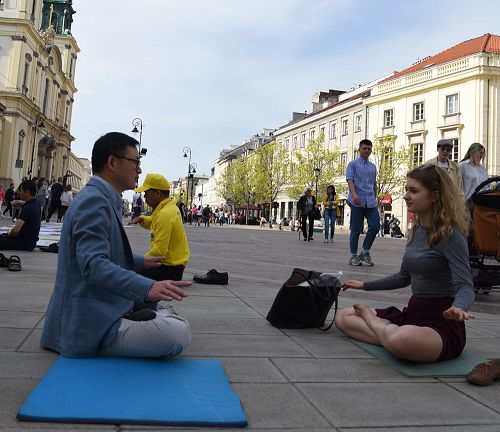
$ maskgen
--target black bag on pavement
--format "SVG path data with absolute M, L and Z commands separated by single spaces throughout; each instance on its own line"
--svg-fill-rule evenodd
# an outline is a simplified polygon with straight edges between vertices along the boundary
M 295 268 L 292 273 L 291 277 L 285 282 L 278 293 L 266 318 L 273 326 L 280 328 L 319 328 L 325 331 L 330 329 L 333 324 L 335 319 L 335 315 L 327 328 L 323 327 L 328 314 L 332 306 L 335 305 L 335 314 L 336 314 L 338 303 L 338 294 L 341 288 L 341 282 L 336 276 Z

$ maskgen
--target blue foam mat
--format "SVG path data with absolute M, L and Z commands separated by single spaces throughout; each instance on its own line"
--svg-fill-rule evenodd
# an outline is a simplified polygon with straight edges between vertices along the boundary
M 116 358 L 69 359 L 61 356 L 57 360 L 30 394 L 18 413 L 18 419 L 28 421 L 128 424 L 237 427 L 246 426 L 247 422 L 238 397 L 231 388 L 220 360 L 191 360 L 185 359 L 163 360 Z

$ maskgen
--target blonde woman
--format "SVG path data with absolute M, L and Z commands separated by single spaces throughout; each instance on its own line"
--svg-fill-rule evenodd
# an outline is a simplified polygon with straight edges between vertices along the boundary
M 464 192 L 465 200 L 469 201 L 477 186 L 488 178 L 487 170 L 481 162 L 484 158 L 485 154 L 485 147 L 478 143 L 472 143 L 465 156 L 459 164 L 460 171 L 462 179 L 462 187 Z
M 394 307 L 374 310 L 359 304 L 341 311 L 337 314 L 336 325 L 344 334 L 364 342 L 382 346 L 396 357 L 417 362 L 434 362 L 458 357 L 464 348 L 466 339 L 464 321 L 473 317 L 468 311 L 474 301 L 474 290 L 465 235 L 468 227 L 468 215 L 458 190 L 444 170 L 429 164 L 417 168 L 407 173 L 405 200 L 409 211 L 415 213 L 415 223 L 410 233 L 400 271 L 388 277 L 368 282 L 353 280 L 346 281 L 343 289 L 378 290 L 391 290 L 411 285 L 413 294 L 406 308 L 401 311 Z

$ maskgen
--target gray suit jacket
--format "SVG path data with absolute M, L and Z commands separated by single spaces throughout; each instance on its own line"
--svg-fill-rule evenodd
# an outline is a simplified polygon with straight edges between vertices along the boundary
M 95 355 L 101 348 L 107 346 L 114 338 L 123 316 L 133 308 L 135 302 L 143 302 L 153 281 L 134 272 L 144 265 L 144 257 L 140 255 L 133 255 L 121 221 L 121 209 L 117 205 L 117 195 L 109 185 L 93 177 L 89 182 L 77 195 L 66 213 L 60 239 L 57 272 L 54 289 L 47 309 L 41 342 L 42 346 L 56 351 L 67 357 L 86 357 Z

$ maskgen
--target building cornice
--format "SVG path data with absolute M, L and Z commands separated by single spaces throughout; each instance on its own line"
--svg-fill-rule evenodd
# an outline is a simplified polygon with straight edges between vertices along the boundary
M 421 93 L 448 83 L 469 80 L 474 77 L 478 77 L 495 76 L 500 77 L 500 56 L 492 54 L 480 53 L 439 65 L 378 84 L 372 90 L 371 96 L 364 99 L 364 104 L 369 106 L 392 99 L 399 99 L 402 95 L 415 94 Z

